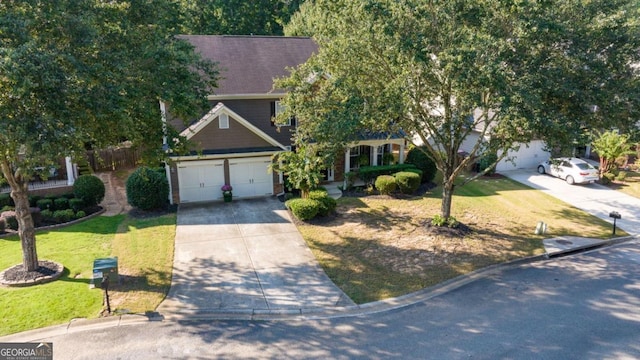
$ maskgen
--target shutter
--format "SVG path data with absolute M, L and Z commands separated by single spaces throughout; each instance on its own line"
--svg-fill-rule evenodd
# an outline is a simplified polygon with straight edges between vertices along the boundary
M 275 126 L 276 107 L 276 103 L 273 101 L 271 102 L 270 103 L 270 114 L 271 114 L 270 118 L 271 126 Z

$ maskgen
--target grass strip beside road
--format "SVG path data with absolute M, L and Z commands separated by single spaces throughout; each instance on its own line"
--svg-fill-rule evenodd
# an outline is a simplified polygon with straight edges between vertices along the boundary
M 469 227 L 469 231 L 453 231 L 429 227 L 427 220 L 440 213 L 441 188 L 437 188 L 424 196 L 403 199 L 381 196 L 354 198 L 342 198 L 338 200 L 338 215 L 333 219 L 298 225 L 300 231 L 328 275 L 355 303 L 364 303 L 407 294 L 469 272 L 494 264 L 543 253 L 542 239 L 565 235 L 608 239 L 611 235 L 610 224 L 547 195 L 506 178 L 496 177 L 485 177 L 457 188 L 453 203 L 452 215 Z M 548 232 L 545 236 L 533 234 L 539 220 L 548 224 Z

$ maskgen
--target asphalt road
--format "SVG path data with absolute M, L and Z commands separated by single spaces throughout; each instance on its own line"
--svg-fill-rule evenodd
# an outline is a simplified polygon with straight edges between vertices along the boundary
M 45 339 L 54 343 L 54 359 L 352 359 L 356 358 L 371 359 L 640 359 L 640 241 L 630 242 L 581 254 L 523 265 L 511 266 L 440 296 L 397 310 L 363 316 L 317 320 L 243 321 L 176 322 L 157 322 L 92 330 Z

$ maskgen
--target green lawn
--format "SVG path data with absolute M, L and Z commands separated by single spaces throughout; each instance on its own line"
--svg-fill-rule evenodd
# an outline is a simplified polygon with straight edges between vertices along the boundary
M 470 229 L 460 232 L 430 228 L 428 219 L 439 213 L 441 193 L 439 187 L 422 197 L 394 198 L 377 196 L 356 198 L 342 198 L 338 200 L 338 215 L 333 219 L 298 225 L 299 230 L 328 275 L 355 302 L 364 303 L 406 294 L 493 264 L 544 253 L 542 239 L 549 237 L 569 235 L 608 239 L 611 235 L 610 224 L 538 191 L 505 178 L 482 178 L 456 189 L 451 214 Z M 545 236 L 533 234 L 539 220 L 548 223 L 548 232 Z
M 612 188 L 634 197 L 640 198 L 640 172 L 634 171 L 628 171 L 624 181 L 616 181 L 608 186 Z
M 175 231 L 175 214 L 146 219 L 132 219 L 121 215 L 110 217 L 101 216 L 68 227 L 36 234 L 39 259 L 54 260 L 64 265 L 66 271 L 59 280 L 47 284 L 23 288 L 0 288 L 0 336 L 40 327 L 63 323 L 75 318 L 97 318 L 102 308 L 102 290 L 90 289 L 89 284 L 92 274 L 93 259 L 118 255 L 120 272 L 123 276 L 124 284 L 112 292 L 112 309 L 126 309 L 137 312 L 153 310 L 164 297 L 170 284 L 170 276 L 173 257 L 173 242 Z M 20 240 L 16 236 L 0 239 L 0 269 L 5 269 L 21 262 Z

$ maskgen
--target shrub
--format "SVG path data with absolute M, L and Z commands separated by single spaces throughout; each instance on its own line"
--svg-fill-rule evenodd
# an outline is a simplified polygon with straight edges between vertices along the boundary
M 378 176 L 383 175 L 391 175 L 397 172 L 404 171 L 410 168 L 415 168 L 415 165 L 411 164 L 395 164 L 397 165 L 374 166 L 365 166 L 360 168 L 358 173 L 358 177 L 362 180 L 367 183 L 373 183 Z
M 413 194 L 419 187 L 421 182 L 421 178 L 418 174 L 411 172 L 399 172 L 394 174 L 395 180 L 398 187 L 401 192 L 405 194 Z
M 1 210 L 0 208 L 0 212 L 10 211 L 14 211 L 16 209 L 12 206 L 4 206 Z
M 75 197 L 83 200 L 86 206 L 94 206 L 98 204 L 103 200 L 105 193 L 105 188 L 104 184 L 98 177 L 91 175 L 80 175 L 73 185 L 73 188 Z
M 40 210 L 40 214 L 43 219 L 44 220 L 49 221 L 53 220 L 53 211 L 49 210 L 50 209 Z
M 315 200 L 319 202 L 318 215 L 321 216 L 327 216 L 335 211 L 337 204 L 336 200 L 329 196 L 328 195 L 326 189 L 320 190 L 314 190 L 309 193 L 309 199 Z
M 54 206 L 54 209 L 59 210 L 65 210 L 69 208 L 69 199 L 68 199 L 64 197 L 58 197 L 60 198 L 56 198 L 53 202 Z
M 83 200 L 78 198 L 74 198 L 69 200 L 69 207 L 73 210 L 77 212 L 78 211 L 83 210 L 85 205 Z
M 296 218 L 303 221 L 312 219 L 318 214 L 320 205 L 318 201 L 308 198 L 304 199 L 300 198 L 295 198 L 297 199 L 292 199 L 286 202 L 286 205 L 291 211 Z
M 53 212 L 53 218 L 58 222 L 67 222 L 73 219 L 75 215 L 75 214 L 72 209 L 68 209 L 64 210 L 57 210 Z
M 440 227 L 445 225 L 450 228 L 456 228 L 459 224 L 459 223 L 455 217 L 451 216 L 447 218 L 445 218 L 439 214 L 438 214 L 433 217 L 431 221 L 431 225 Z
M 417 147 L 410 150 L 407 155 L 405 162 L 409 164 L 413 164 L 416 168 L 422 171 L 422 175 L 421 182 L 425 183 L 433 181 L 435 177 L 437 170 L 435 162 L 427 155 L 426 151 L 426 147 Z
M 1 215 L 7 227 L 12 230 L 18 230 L 18 222 L 15 211 L 6 211 L 1 214 Z
M 14 206 L 13 201 L 13 200 L 10 195 L 11 194 L 6 193 L 2 193 L 1 195 L 0 193 L 0 208 L 2 208 L 10 206 Z
M 38 195 L 31 195 L 27 198 L 29 198 L 29 201 L 30 207 L 37 207 L 37 201 L 41 199 L 42 199 L 42 197 Z
M 388 195 L 394 192 L 397 187 L 396 180 L 393 176 L 389 175 L 381 175 L 376 178 L 375 185 L 379 192 L 384 195 Z
M 36 202 L 36 206 L 42 210 L 54 210 L 53 203 L 54 202 L 50 199 L 41 199 Z
M 606 172 L 608 173 L 604 173 L 601 179 L 602 184 L 607 185 L 611 183 L 616 177 L 616 175 L 615 174 L 611 172 Z
M 446 222 L 446 219 L 442 216 L 439 214 L 438 214 L 434 216 L 431 221 L 431 225 L 441 227 L 439 226 L 444 226 Z
M 487 174 L 492 174 L 495 172 L 495 168 L 494 164 L 497 160 L 497 154 L 493 153 L 485 153 L 480 159 L 478 165 L 478 170 L 479 172 L 483 172 L 483 171 L 491 166 L 491 170 L 490 168 L 486 173 Z
M 284 198 L 285 202 L 294 198 L 296 196 L 292 193 L 288 192 L 284 194 Z
M 627 173 L 626 171 L 621 171 L 615 176 L 615 180 L 618 181 L 622 182 L 623 181 L 626 179 Z
M 167 205 L 169 193 L 169 186 L 166 176 L 148 167 L 140 167 L 133 172 L 126 181 L 126 187 L 127 199 L 129 204 L 142 210 L 150 210 L 163 208 Z
M 6 227 L 4 219 L 0 218 L 0 233 L 4 233 L 5 231 L 5 225 Z
M 85 212 L 81 210 L 79 211 L 77 211 L 75 215 L 75 218 L 78 219 L 82 218 L 87 216 Z

